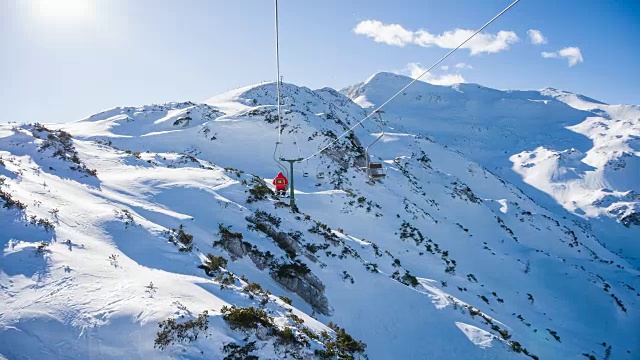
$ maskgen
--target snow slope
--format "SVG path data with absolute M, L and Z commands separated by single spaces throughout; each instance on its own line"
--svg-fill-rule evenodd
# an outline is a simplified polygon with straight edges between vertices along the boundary
M 387 178 L 373 184 L 363 173 L 363 147 L 375 139 L 377 126 L 367 122 L 319 156 L 295 166 L 296 197 L 301 213 L 296 214 L 261 186 L 279 171 L 273 160 L 277 129 L 273 82 L 239 89 L 200 103 L 181 103 L 112 109 L 75 123 L 0 127 L 0 191 L 27 208 L 0 208 L 0 354 L 8 358 L 187 358 L 224 358 L 224 344 L 257 342 L 253 354 L 265 359 L 308 358 L 323 345 L 312 340 L 309 348 L 283 344 L 259 330 L 246 332 L 234 329 L 221 317 L 223 305 L 264 307 L 280 328 L 291 327 L 299 339 L 306 338 L 289 313 L 299 316 L 312 334 L 329 330 L 330 321 L 365 343 L 368 359 L 474 358 L 483 359 L 549 358 L 578 359 L 591 355 L 600 358 L 631 359 L 638 358 L 640 272 L 618 255 L 607 250 L 585 222 L 559 216 L 481 164 L 501 146 L 478 137 L 478 160 L 446 147 L 419 131 L 419 109 L 406 107 L 416 129 L 397 121 L 372 153 L 386 164 Z M 314 90 L 285 83 L 282 142 L 275 156 L 297 157 L 311 154 L 367 114 L 363 108 L 333 89 Z M 170 316 L 194 317 L 208 309 L 209 328 L 194 342 L 153 348 L 158 323 Z M 208 253 L 229 259 L 222 273 L 236 275 L 231 283 L 223 277 L 209 277 L 198 267 Z M 192 252 L 169 241 L 179 226 L 194 237 Z M 461 92 L 453 88 L 437 88 L 442 94 L 423 93 L 436 103 Z M 274 295 L 255 295 L 242 289 L 252 281 Z M 569 106 L 556 100 L 551 110 L 579 118 Z M 224 229 L 242 234 L 242 242 L 229 240 Z M 292 298 L 291 307 L 276 296 Z M 391 91 L 385 80 L 378 91 Z M 320 170 L 328 175 L 323 179 L 314 178 Z M 69 140 L 58 128 L 74 136 Z
M 541 204 L 562 216 L 564 211 L 556 208 L 557 203 L 573 214 L 590 221 L 596 232 L 610 248 L 640 267 L 640 219 L 640 164 L 640 107 L 632 105 L 608 105 L 586 97 L 550 88 L 539 91 L 503 91 L 472 84 L 459 84 L 451 86 L 440 86 L 418 82 L 386 107 L 386 120 L 389 127 L 414 134 L 422 134 L 477 161 L 491 171 L 519 186 Z M 407 77 L 388 73 L 378 73 L 364 82 L 342 90 L 357 103 L 372 107 L 382 103 L 411 80 Z

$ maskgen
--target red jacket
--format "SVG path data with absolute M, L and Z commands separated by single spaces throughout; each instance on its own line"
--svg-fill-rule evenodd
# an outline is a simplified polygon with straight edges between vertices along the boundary
M 288 180 L 282 173 L 280 171 L 274 179 L 272 183 L 276 188 L 276 190 L 286 190 L 288 184 Z

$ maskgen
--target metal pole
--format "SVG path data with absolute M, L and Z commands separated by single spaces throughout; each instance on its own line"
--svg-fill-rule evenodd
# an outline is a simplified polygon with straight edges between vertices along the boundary
M 289 161 L 290 165 L 290 172 L 291 176 L 290 177 L 290 206 L 293 212 L 298 212 L 297 209 L 295 202 L 294 182 L 293 169 L 294 161 Z
M 277 0 L 275 0 L 275 22 L 276 44 L 276 54 L 277 76 L 276 82 L 277 94 L 277 103 L 278 125 L 278 142 L 281 142 L 281 112 L 280 91 L 280 87 L 281 81 L 279 61 L 279 44 L 278 21 L 278 4 Z
M 295 203 L 295 197 L 294 178 L 293 167 L 295 162 L 299 162 L 303 160 L 303 158 L 293 159 L 288 159 L 280 158 L 281 161 L 284 161 L 289 162 L 290 166 L 289 193 L 290 191 L 290 207 L 293 212 L 297 213 L 298 209 Z
M 277 76 L 276 80 L 277 98 L 277 109 L 278 131 L 278 140 L 275 147 L 274 152 L 273 158 L 277 165 L 283 173 L 287 173 L 287 170 L 285 166 L 277 160 L 276 155 L 278 145 L 282 144 L 281 139 L 281 102 L 280 95 L 282 78 L 280 74 L 279 57 L 279 40 L 278 7 L 278 1 L 276 0 L 274 1 L 275 9 L 275 26 L 276 48 L 276 54 Z

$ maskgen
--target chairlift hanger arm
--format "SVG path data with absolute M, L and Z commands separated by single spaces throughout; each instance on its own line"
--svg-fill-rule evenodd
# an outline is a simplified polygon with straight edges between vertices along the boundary
M 276 155 L 278 147 L 281 143 L 280 142 L 276 142 L 276 143 L 273 154 L 273 160 L 274 160 L 281 171 L 286 174 L 287 177 L 289 177 L 289 173 L 288 170 L 285 165 L 281 163 L 278 159 Z
M 365 152 L 368 156 L 369 151 L 368 153 L 369 148 L 382 138 L 385 134 L 384 127 L 384 123 L 380 114 L 385 111 L 379 110 L 377 110 L 373 113 L 377 113 L 380 121 L 379 126 L 380 124 L 381 134 L 375 140 L 366 147 Z M 368 158 L 367 161 L 369 161 Z
M 300 162 L 304 160 L 304 158 L 288 159 L 286 159 L 282 157 L 278 159 L 281 161 L 292 162 Z

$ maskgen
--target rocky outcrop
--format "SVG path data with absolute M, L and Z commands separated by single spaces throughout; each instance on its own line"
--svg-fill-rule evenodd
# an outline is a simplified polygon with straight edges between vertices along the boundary
M 324 294 L 325 286 L 320 280 L 320 279 L 310 272 L 303 274 L 298 273 L 295 271 L 284 271 L 279 270 L 271 273 L 272 278 L 288 290 L 297 294 L 310 305 L 315 311 L 324 315 L 331 315 L 333 311 L 329 304 L 328 300 Z
M 259 270 L 263 270 L 273 262 L 273 255 L 269 253 L 264 253 L 258 250 L 257 247 L 248 242 L 243 241 L 243 237 L 242 233 L 235 233 L 228 230 L 230 229 L 220 226 L 220 232 L 221 240 L 214 242 L 214 246 L 220 246 L 226 250 L 231 255 L 233 259 L 237 258 L 241 258 L 248 255 L 249 257 Z
M 277 230 L 274 226 L 267 221 L 263 220 L 259 213 L 253 216 L 249 216 L 245 218 L 251 225 L 249 226 L 254 230 L 262 232 L 274 241 L 276 245 L 287 253 L 292 260 L 303 250 L 297 240 L 285 232 Z
M 220 233 L 221 239 L 213 244 L 217 246 L 222 246 L 233 258 L 240 258 L 248 255 L 257 268 L 261 270 L 269 267 L 271 277 L 286 289 L 297 294 L 311 306 L 315 311 L 324 315 L 331 315 L 332 310 L 324 293 L 325 287 L 321 280 L 311 272 L 307 265 L 297 260 L 292 263 L 283 264 L 276 260 L 272 254 L 259 251 L 256 246 L 244 241 L 242 233 L 234 233 L 227 228 L 220 226 Z M 247 217 L 246 220 L 251 224 L 253 229 L 264 233 L 271 238 L 288 254 L 291 259 L 295 258 L 298 253 L 302 252 L 302 248 L 295 237 L 278 230 L 273 226 L 279 219 L 269 216 L 265 213 L 258 213 L 254 216 Z M 260 221 L 265 218 L 271 221 Z
M 318 277 L 311 273 L 310 269 L 303 263 L 297 261 L 291 264 L 282 264 L 284 265 L 272 264 L 271 277 L 288 290 L 297 294 L 310 305 L 316 311 L 325 315 L 330 315 L 332 311 L 324 294 L 325 287 Z M 273 240 L 282 250 L 286 252 L 291 259 L 295 259 L 297 255 L 303 252 L 303 250 L 295 236 L 278 230 L 276 226 L 280 224 L 278 219 L 264 212 L 258 212 L 253 216 L 246 217 L 252 228 L 263 233 Z M 255 264 L 257 262 L 252 258 Z
M 621 223 L 626 227 L 630 227 L 631 225 L 640 226 L 640 213 L 636 213 L 634 212 L 622 218 L 621 219 Z

